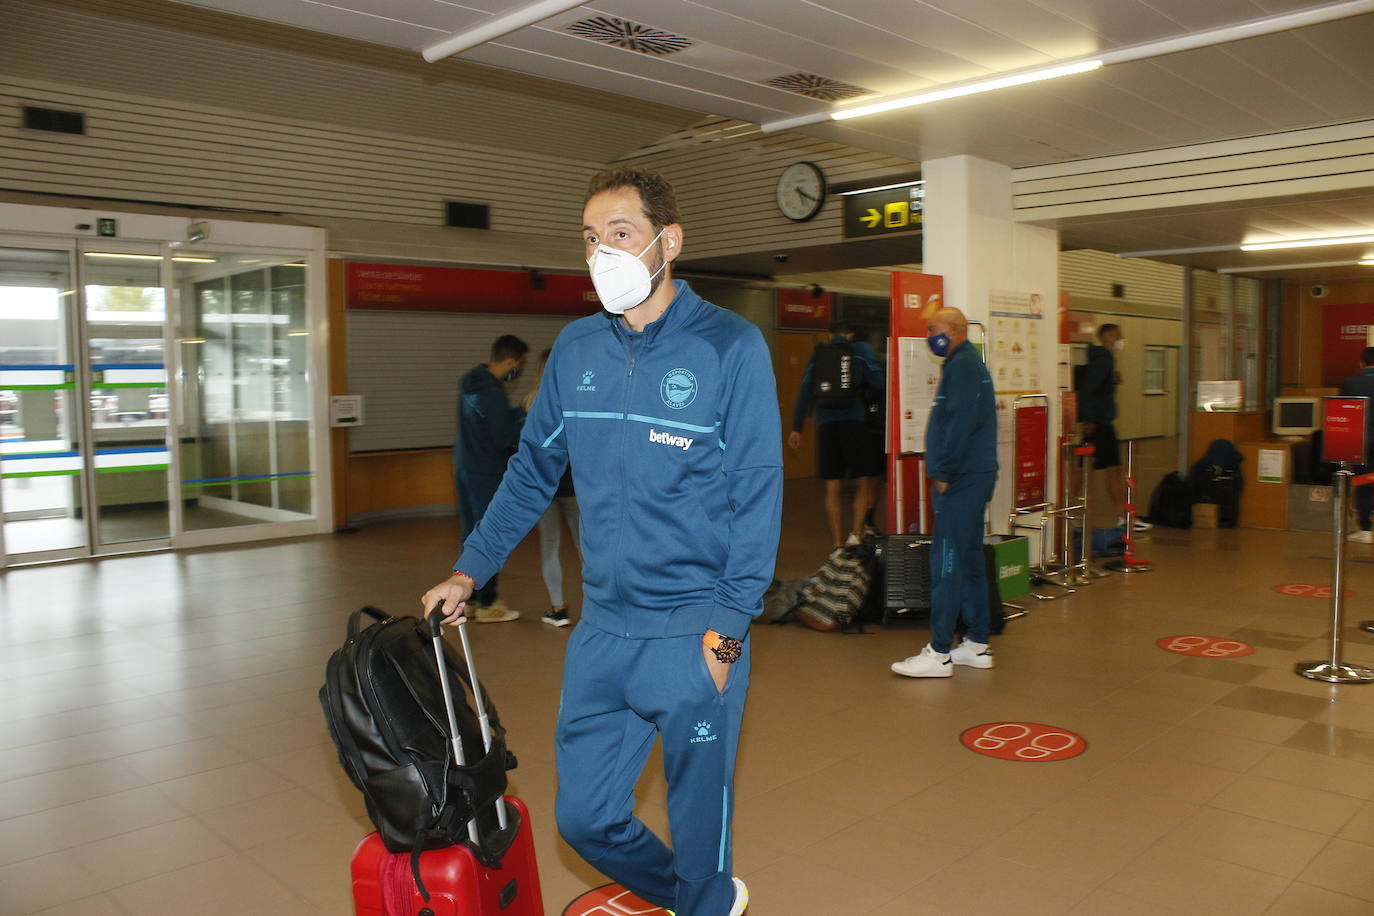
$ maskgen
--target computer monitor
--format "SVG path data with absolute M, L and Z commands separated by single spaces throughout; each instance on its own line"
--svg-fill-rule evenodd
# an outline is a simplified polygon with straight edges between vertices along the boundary
M 1321 427 L 1322 417 L 1322 399 L 1315 397 L 1281 397 L 1274 400 L 1271 432 L 1278 437 L 1299 438 L 1310 434 Z

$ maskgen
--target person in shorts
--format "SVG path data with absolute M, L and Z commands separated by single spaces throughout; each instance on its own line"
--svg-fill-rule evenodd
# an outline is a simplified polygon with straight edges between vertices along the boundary
M 874 447 L 874 439 L 867 422 L 868 406 L 861 392 L 883 392 L 884 373 L 870 345 L 854 340 L 854 327 L 841 321 L 831 325 L 831 343 L 849 343 L 860 368 L 860 390 L 852 403 L 841 406 L 813 405 L 814 353 L 807 365 L 794 406 L 791 431 L 786 442 L 791 449 L 799 448 L 807 414 L 814 411 L 817 425 L 817 452 L 819 477 L 825 482 L 825 510 L 832 546 L 860 543 L 865 521 L 877 500 L 882 472 L 882 452 Z M 850 526 L 846 532 L 840 486 L 846 477 L 856 480 Z

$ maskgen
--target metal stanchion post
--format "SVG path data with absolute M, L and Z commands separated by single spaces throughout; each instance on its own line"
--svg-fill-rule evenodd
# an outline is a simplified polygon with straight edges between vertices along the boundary
M 1081 460 L 1080 486 L 1079 501 L 1082 513 L 1082 532 L 1079 555 L 1079 561 L 1076 567 L 1079 576 L 1086 584 L 1100 578 L 1107 578 L 1108 574 L 1095 567 L 1093 563 L 1089 500 L 1091 466 L 1085 459 L 1096 451 L 1091 445 L 1073 449 L 1074 458 Z
M 1126 532 L 1123 540 L 1125 547 L 1124 555 L 1119 559 L 1103 563 L 1104 568 L 1128 574 L 1152 571 L 1152 564 L 1135 557 L 1133 546 L 1134 537 L 1133 532 L 1136 515 L 1134 503 L 1135 482 L 1133 472 L 1135 448 L 1135 440 L 1127 440 L 1127 459 L 1125 481 L 1126 498 L 1125 513 L 1125 522 Z
M 1331 597 L 1331 646 L 1329 660 L 1300 662 L 1295 665 L 1295 672 L 1303 677 L 1337 684 L 1359 684 L 1374 681 L 1374 670 L 1345 663 L 1340 659 L 1342 635 L 1344 600 L 1344 569 L 1348 521 L 1346 516 L 1352 472 L 1348 462 L 1342 462 L 1336 474 L 1333 513 L 1334 540 Z
M 1074 446 L 1069 442 L 1064 442 L 1061 448 L 1061 466 L 1065 472 L 1060 475 L 1060 486 L 1064 506 L 1060 525 L 1061 539 L 1060 564 L 1065 582 L 1077 586 L 1092 584 L 1093 580 L 1084 575 L 1081 565 L 1074 562 L 1072 555 L 1072 543 L 1074 530 L 1075 512 L 1083 512 L 1086 520 L 1086 505 L 1081 498 L 1074 504 L 1070 475 L 1067 472 L 1073 461 Z M 1086 521 L 1083 527 L 1086 536 Z

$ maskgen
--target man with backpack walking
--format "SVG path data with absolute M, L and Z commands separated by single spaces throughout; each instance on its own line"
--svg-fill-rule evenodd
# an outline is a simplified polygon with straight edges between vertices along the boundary
M 772 577 L 779 536 L 782 487 L 780 427 L 769 351 L 759 330 L 741 317 L 704 301 L 670 272 L 684 241 L 672 188 L 660 175 L 624 167 L 594 177 L 584 209 L 583 237 L 591 276 L 605 311 L 571 323 L 557 339 L 508 473 L 480 525 L 467 540 L 453 575 L 422 598 L 426 613 L 443 601 L 447 623 L 458 623 L 475 588 L 494 575 L 548 506 L 570 462 L 583 518 L 584 600 L 567 652 L 556 734 L 557 818 L 562 836 L 594 867 L 651 903 L 684 916 L 741 916 L 748 902 L 747 889 L 732 873 L 733 773 L 749 677 L 749 628 Z M 657 735 L 662 744 L 672 849 L 635 817 L 633 791 Z
M 833 547 L 859 543 L 865 522 L 877 499 L 884 460 L 880 438 L 873 436 L 867 424 L 868 400 L 880 398 L 885 386 L 884 373 L 870 344 L 854 340 L 854 327 L 841 321 L 831 325 L 831 340 L 816 347 L 804 373 L 794 407 L 788 447 L 798 449 L 807 414 L 814 409 L 817 426 L 818 471 L 825 486 L 825 509 Z M 846 537 L 841 496 L 841 481 L 848 476 L 856 481 L 852 510 L 852 524 Z
M 1093 467 L 1106 472 L 1106 484 L 1112 504 L 1121 512 L 1116 527 L 1125 526 L 1125 500 L 1124 473 L 1121 463 L 1119 442 L 1114 425 L 1117 416 L 1116 389 L 1121 381 L 1121 374 L 1116 370 L 1115 359 L 1124 349 L 1125 343 L 1120 325 L 1105 322 L 1098 330 L 1099 343 L 1089 346 L 1087 365 L 1075 373 L 1078 409 L 1084 443 L 1094 445 Z M 1146 531 L 1154 526 L 1138 518 L 1135 522 L 1135 531 Z
M 967 321 L 960 309 L 944 307 L 930 319 L 927 342 L 932 353 L 945 359 L 926 431 L 925 475 L 932 481 L 935 518 L 931 560 L 931 640 L 919 654 L 891 664 L 894 673 L 915 678 L 952 676 L 955 665 L 986 669 L 995 666 L 990 645 L 989 594 L 983 550 L 984 513 L 995 486 L 998 468 L 995 394 L 991 377 L 979 354 L 967 338 Z M 953 646 L 956 626 L 962 619 L 966 633 L 959 645 Z

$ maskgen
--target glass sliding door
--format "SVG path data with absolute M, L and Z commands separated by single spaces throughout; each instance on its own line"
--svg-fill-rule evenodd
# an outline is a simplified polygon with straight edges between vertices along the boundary
M 89 361 L 90 427 L 94 461 L 95 539 L 97 545 L 126 545 L 131 542 L 162 541 L 171 537 L 168 430 L 169 399 L 165 347 L 167 312 L 160 255 L 110 251 L 84 251 L 82 258 L 86 350 Z
M 0 514 L 0 555 L 13 562 L 85 553 L 90 545 L 86 514 L 86 467 L 83 451 L 84 418 L 78 395 L 77 294 L 70 250 L 0 247 Z
M 180 356 L 179 421 L 183 528 L 188 531 L 306 520 L 314 516 L 311 459 L 305 265 L 297 256 L 222 252 L 203 255 L 200 263 L 174 262 L 174 281 L 181 303 L 177 338 Z

